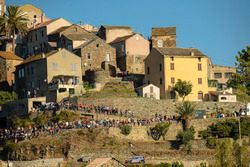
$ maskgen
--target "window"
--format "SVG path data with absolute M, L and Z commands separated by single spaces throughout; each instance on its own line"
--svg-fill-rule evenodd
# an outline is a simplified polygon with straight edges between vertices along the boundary
M 87 57 L 88 60 L 93 59 L 91 57 L 91 53 L 89 53 L 88 52 Z
M 56 63 L 52 63 L 52 69 L 55 70 L 53 71 L 58 70 L 58 64 Z
M 214 78 L 222 78 L 222 73 L 214 73 Z
M 137 56 L 136 56 L 134 61 L 135 61 L 136 64 L 140 64 L 142 61 L 141 62 L 141 57 Z
M 125 49 L 123 43 L 121 46 L 121 52 L 125 52 Z
M 158 41 L 157 39 L 157 47 L 163 47 L 163 40 L 159 39 Z
M 106 53 L 106 58 L 105 58 L 107 62 L 110 62 L 111 61 L 111 57 L 109 53 Z
M 99 44 L 96 44 L 97 49 L 99 46 Z
M 74 62 L 74 64 L 71 64 L 71 71 L 76 71 L 77 70 L 77 66 Z
M 150 86 L 150 93 L 153 93 L 153 86 Z
M 160 85 L 162 85 L 163 81 L 162 82 L 162 78 L 160 78 Z
M 150 84 L 150 81 L 148 81 L 148 84 Z
M 174 57 L 170 57 L 170 60 L 173 61 L 174 61 Z
M 151 68 L 147 67 L 147 74 L 150 74 L 150 69 Z
M 202 84 L 202 78 L 198 78 L 198 84 Z
M 42 29 L 41 34 L 41 36 L 44 37 L 44 31 Z
M 170 70 L 174 70 L 174 63 L 170 63 Z
M 198 62 L 201 62 L 201 58 L 199 56 L 198 58 Z
M 232 77 L 232 73 L 230 72 L 225 72 L 224 75 L 225 78 L 231 78 Z
M 162 64 L 159 65 L 159 70 L 162 71 Z
M 175 78 L 173 77 L 171 77 L 171 84 L 175 84 Z
M 199 63 L 198 66 L 198 71 L 202 71 L 202 64 Z
M 18 72 L 18 78 L 23 78 L 24 76 L 24 69 L 20 69 Z
M 200 91 L 198 93 L 198 99 L 201 100 L 203 99 L 203 93 L 204 92 Z

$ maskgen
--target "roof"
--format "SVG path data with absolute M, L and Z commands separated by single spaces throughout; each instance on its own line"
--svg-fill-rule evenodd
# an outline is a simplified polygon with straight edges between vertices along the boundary
M 61 19 L 62 19 L 64 18 L 59 17 L 61 18 L 58 18 L 46 21 L 35 26 L 35 28 L 31 28 L 30 30 L 34 30 L 39 28 L 44 27 L 52 23 Z M 66 21 L 67 21 L 68 20 L 66 20 Z M 64 19 L 64 20 L 65 20 L 65 19 Z
M 108 25 L 104 25 L 102 26 L 106 29 L 119 29 L 117 28 L 122 29 L 131 29 L 131 27 L 127 26 L 114 26 Z
M 97 40 L 99 40 L 103 42 L 111 47 L 112 47 L 112 46 L 108 44 L 103 40 L 102 39 L 97 37 L 98 38 L 96 38 L 84 43 L 76 48 L 76 49 L 83 48 L 87 46 L 93 42 Z
M 236 69 L 236 67 L 231 66 L 227 66 L 215 64 L 213 64 L 213 67 L 217 67 L 228 68 Z
M 44 55 L 42 54 L 37 55 L 33 56 L 31 56 L 27 58 L 20 64 L 18 66 L 32 62 L 40 60 L 48 57 L 58 52 L 60 50 L 54 50 Z
M 96 36 L 90 33 L 84 33 L 80 34 L 65 34 L 63 35 L 69 39 L 75 41 L 73 40 L 80 41 L 85 40 L 89 40 L 97 38 Z
M 176 27 L 153 27 L 152 30 L 152 36 L 159 36 L 172 35 L 176 35 Z
M 119 42 L 124 41 L 135 35 L 136 34 L 130 34 L 132 35 L 128 35 L 123 37 L 119 37 L 114 40 L 115 41 L 109 42 L 111 43 L 115 43 Z
M 62 27 L 61 27 L 58 29 L 50 33 L 50 35 L 55 34 L 62 32 L 71 26 L 64 26 Z
M 197 49 L 195 48 L 154 48 L 163 55 L 166 56 L 205 56 L 204 54 Z
M 22 61 L 23 59 L 20 57 L 11 52 L 0 51 L 0 57 L 4 58 L 2 59 L 14 60 L 18 60 Z

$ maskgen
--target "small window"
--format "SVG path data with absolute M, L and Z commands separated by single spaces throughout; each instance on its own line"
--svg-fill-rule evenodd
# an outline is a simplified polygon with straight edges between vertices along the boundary
M 201 100 L 203 99 L 203 93 L 204 92 L 200 91 L 198 93 L 198 99 Z
M 198 84 L 202 84 L 202 78 L 198 78 Z
M 201 57 L 198 57 L 198 62 L 201 62 Z
M 163 40 L 159 39 L 158 41 L 157 39 L 157 46 L 159 47 L 163 47 Z
M 148 84 L 150 84 L 150 81 L 148 81 Z
M 222 73 L 214 73 L 214 78 L 222 78 Z
M 199 63 L 198 66 L 198 71 L 202 71 L 202 64 Z
M 174 70 L 174 63 L 170 63 L 170 70 Z
M 227 100 L 227 98 L 225 97 L 221 97 L 221 100 Z
M 52 63 L 52 69 L 55 70 L 53 71 L 58 70 L 58 64 L 56 63 Z
M 225 78 L 231 78 L 232 76 L 232 72 L 225 72 L 224 75 Z
M 162 64 L 159 64 L 159 70 L 162 71 Z
M 93 59 L 91 57 L 91 53 L 89 53 L 88 52 L 87 57 L 88 60 Z
M 160 85 L 162 85 L 163 81 L 161 77 L 160 80 Z
M 121 52 L 125 52 L 125 48 L 123 44 L 121 46 Z
M 59 88 L 59 93 L 66 92 L 68 90 L 65 88 Z
M 150 74 L 150 69 L 151 68 L 147 67 L 147 74 Z
M 97 49 L 99 46 L 99 44 L 96 44 Z
M 136 64 L 140 64 L 142 62 L 142 58 L 138 56 L 136 56 L 134 62 Z
M 174 57 L 170 57 L 170 60 L 173 61 L 174 61 Z
M 173 77 L 171 77 L 171 84 L 175 84 L 175 78 Z
M 71 71 L 76 71 L 77 70 L 77 66 L 74 62 L 74 64 L 71 64 Z
M 150 86 L 150 93 L 153 93 L 153 86 Z
M 109 53 L 106 53 L 106 58 L 105 58 L 107 62 L 110 62 L 111 61 L 111 57 Z

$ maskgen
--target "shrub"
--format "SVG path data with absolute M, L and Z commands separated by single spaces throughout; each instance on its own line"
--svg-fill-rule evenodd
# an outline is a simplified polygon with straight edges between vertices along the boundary
M 0 105 L 10 101 L 16 100 L 17 98 L 17 96 L 15 92 L 9 93 L 11 92 L 1 91 L 0 92 Z
M 170 125 L 170 123 L 158 123 L 154 126 L 156 127 L 150 128 L 150 133 L 151 137 L 155 140 L 159 140 L 161 136 L 162 138 L 163 136 L 164 141 L 165 139 L 166 134 L 169 129 Z
M 122 125 L 120 128 L 122 134 L 125 135 L 129 135 L 131 133 L 132 127 L 131 125 Z
M 179 131 L 177 135 L 177 140 L 179 140 L 182 144 L 187 145 L 190 141 L 194 139 L 195 130 L 193 126 L 190 127 L 190 128 L 185 131 Z

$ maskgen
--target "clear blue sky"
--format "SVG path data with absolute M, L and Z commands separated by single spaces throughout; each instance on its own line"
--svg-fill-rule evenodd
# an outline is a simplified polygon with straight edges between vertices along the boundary
M 42 9 L 48 17 L 53 18 L 61 17 L 65 18 L 73 23 L 79 23 L 80 21 L 97 26 L 103 25 L 128 25 L 132 27 L 134 31 L 141 33 L 146 37 L 150 36 L 152 27 L 163 26 L 177 26 L 177 47 L 195 47 L 199 49 L 205 54 L 212 58 L 213 63 L 224 65 L 234 65 L 235 59 L 235 55 L 247 45 L 250 45 L 250 0 L 94 0 L 96 1 L 88 0 L 6 0 L 6 4 L 24 5 L 22 4 L 30 3 Z

